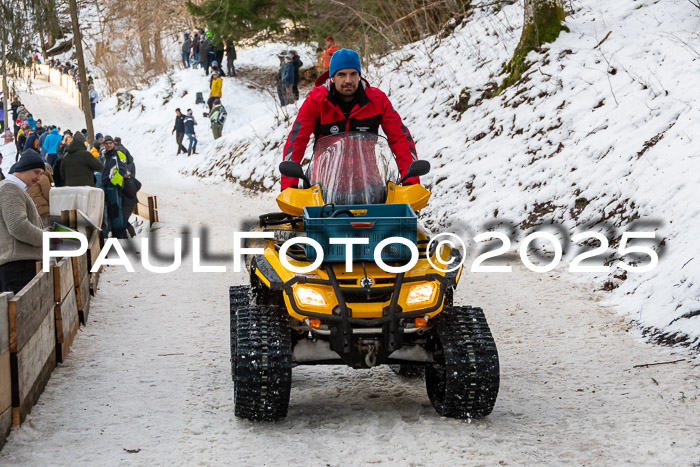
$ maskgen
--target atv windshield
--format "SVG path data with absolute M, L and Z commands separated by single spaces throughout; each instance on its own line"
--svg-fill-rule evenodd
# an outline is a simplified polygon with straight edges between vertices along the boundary
M 397 183 L 400 178 L 398 166 L 385 138 L 372 133 L 360 132 L 350 132 L 324 137 L 316 142 L 308 174 L 311 183 L 320 185 L 324 202 L 340 205 L 363 204 L 382 204 L 386 202 L 388 181 Z

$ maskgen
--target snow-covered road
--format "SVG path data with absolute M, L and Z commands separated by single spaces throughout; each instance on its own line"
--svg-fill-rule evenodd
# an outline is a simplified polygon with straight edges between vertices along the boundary
M 515 266 L 512 275 L 465 274 L 454 302 L 483 306 L 500 351 L 501 388 L 494 412 L 483 421 L 465 422 L 438 417 L 431 406 L 422 381 L 402 379 L 383 366 L 366 372 L 339 367 L 304 367 L 295 369 L 288 419 L 277 423 L 253 423 L 233 417 L 228 328 L 228 286 L 244 280 L 232 273 L 193 274 L 189 257 L 177 272 L 161 275 L 145 272 L 139 264 L 131 275 L 119 267 L 108 267 L 101 277 L 98 293 L 92 302 L 89 325 L 80 329 L 67 362 L 58 367 L 23 427 L 14 429 L 0 456 L 0 465 L 69 465 L 161 464 L 166 465 L 360 465 L 382 463 L 393 465 L 621 465 L 697 465 L 700 459 L 700 361 L 696 356 L 642 343 L 637 331 L 599 303 L 591 287 L 562 274 L 537 274 Z M 153 234 L 166 251 L 187 225 L 194 234 L 203 226 L 209 227 L 211 252 L 231 252 L 232 233 L 245 220 L 276 209 L 272 195 L 246 195 L 229 184 L 214 184 L 168 172 L 168 163 L 153 163 L 131 146 L 145 190 L 158 195 L 162 224 Z M 679 363 L 645 367 L 634 366 L 681 359 Z M 75 114 L 76 109 L 65 107 L 60 115 Z M 105 118 L 97 130 L 111 130 Z M 39 93 L 54 94 L 56 90 L 36 88 Z M 37 99 L 33 110 L 41 117 Z

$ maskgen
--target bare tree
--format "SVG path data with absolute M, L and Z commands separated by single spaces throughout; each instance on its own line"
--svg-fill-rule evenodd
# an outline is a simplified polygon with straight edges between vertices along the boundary
M 99 20 L 97 27 L 93 28 L 90 40 L 95 42 L 95 47 L 87 52 L 92 54 L 92 61 L 101 71 L 106 81 L 107 87 L 111 91 L 145 82 L 169 69 L 174 61 L 179 60 L 179 55 L 170 57 L 164 46 L 186 29 L 191 20 L 191 16 L 181 0 L 84 0 L 93 4 Z
M 94 132 L 88 90 L 88 82 L 82 45 L 82 37 L 78 17 L 78 12 L 76 0 L 69 0 L 69 7 L 73 25 L 74 41 L 79 68 L 80 80 L 81 106 L 84 113 L 88 135 L 88 141 L 94 141 Z
M 9 120 L 8 116 L 9 112 L 8 101 L 8 93 L 9 91 L 7 81 L 7 75 L 6 52 L 6 42 L 3 37 L 2 44 L 2 79 L 3 99 L 2 103 L 4 111 L 3 122 L 3 129 L 7 130 L 8 128 Z
M 525 58 L 529 52 L 538 48 L 543 44 L 555 41 L 562 30 L 570 31 L 563 23 L 566 15 L 561 0 L 524 0 L 524 22 L 520 40 L 511 60 L 504 67 L 504 71 L 508 74 L 499 88 L 499 92 L 512 84 L 516 83 L 529 66 Z

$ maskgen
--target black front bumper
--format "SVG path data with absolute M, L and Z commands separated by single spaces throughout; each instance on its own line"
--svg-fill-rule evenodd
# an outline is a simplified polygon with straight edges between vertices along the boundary
M 353 333 L 353 327 L 382 327 L 382 343 L 378 356 L 380 360 L 401 347 L 403 340 L 403 325 L 402 320 L 428 314 L 435 311 L 441 307 L 445 298 L 446 291 L 455 285 L 455 278 L 434 273 L 413 277 L 405 277 L 403 273 L 398 273 L 393 286 L 365 288 L 341 286 L 330 264 L 326 264 L 325 269 L 328 275 L 329 280 L 297 276 L 283 284 L 282 289 L 287 296 L 294 311 L 300 315 L 310 318 L 317 318 L 331 323 L 330 345 L 332 350 L 342 355 L 352 353 L 357 347 Z M 333 310 L 333 314 L 318 313 L 302 309 L 295 301 L 292 287 L 296 284 L 323 285 L 332 287 L 339 305 Z M 435 304 L 422 309 L 404 312 L 398 302 L 400 292 L 403 285 L 409 282 L 437 281 L 440 285 L 439 295 Z M 346 301 L 345 294 L 354 294 L 359 291 L 366 291 L 368 295 L 390 294 L 390 304 L 383 308 L 382 316 L 375 318 L 358 318 L 352 317 L 352 310 Z

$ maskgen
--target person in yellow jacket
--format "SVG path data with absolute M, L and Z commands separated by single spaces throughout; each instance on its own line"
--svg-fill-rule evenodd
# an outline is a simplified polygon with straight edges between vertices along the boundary
M 213 72 L 210 85 L 210 95 L 207 103 L 210 111 L 211 111 L 213 106 L 213 102 L 217 99 L 221 99 L 222 95 L 222 89 L 223 81 L 217 72 Z
M 92 147 L 89 152 L 91 153 L 93 157 L 98 158 L 100 157 L 100 152 L 101 144 L 99 141 L 95 140 L 93 143 Z

